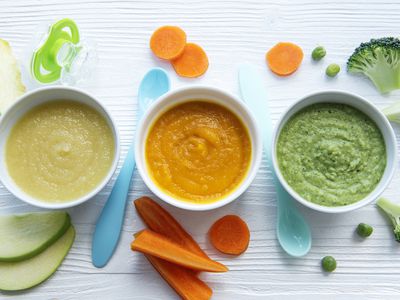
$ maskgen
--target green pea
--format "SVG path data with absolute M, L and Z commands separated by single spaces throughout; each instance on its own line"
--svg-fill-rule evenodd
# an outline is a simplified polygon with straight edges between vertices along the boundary
M 358 235 L 365 238 L 370 236 L 372 234 L 373 230 L 373 228 L 369 225 L 364 223 L 360 223 L 357 227 L 357 231 Z
M 330 64 L 326 69 L 326 75 L 330 77 L 335 77 L 340 71 L 340 66 L 337 64 Z
M 327 272 L 333 272 L 336 268 L 336 260 L 331 256 L 326 256 L 322 259 L 321 264 L 322 268 Z
M 324 47 L 320 46 L 316 47 L 312 52 L 312 58 L 313 60 L 318 61 L 322 59 L 326 54 L 326 51 Z

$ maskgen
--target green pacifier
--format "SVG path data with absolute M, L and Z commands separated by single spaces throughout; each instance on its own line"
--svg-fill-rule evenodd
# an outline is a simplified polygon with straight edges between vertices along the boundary
M 82 42 L 77 25 L 73 20 L 66 18 L 56 22 L 50 26 L 45 38 L 43 38 L 44 42 L 34 51 L 31 60 L 31 73 L 34 78 L 41 83 L 46 84 L 58 81 L 62 84 L 74 84 L 84 77 L 91 73 L 88 69 L 94 65 L 95 55 L 95 49 Z

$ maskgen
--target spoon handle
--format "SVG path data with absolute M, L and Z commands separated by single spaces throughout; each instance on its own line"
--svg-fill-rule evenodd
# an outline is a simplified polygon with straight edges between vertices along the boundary
M 290 195 L 283 187 L 276 174 L 272 165 L 272 145 L 273 127 L 269 107 L 267 101 L 268 97 L 256 68 L 251 65 L 243 64 L 240 68 L 239 75 L 240 91 L 243 99 L 248 105 L 255 116 L 259 125 L 262 137 L 264 148 L 264 152 L 267 158 L 267 162 L 271 172 L 277 195 L 278 201 L 278 208 L 288 207 L 294 205 Z
M 248 105 L 255 116 L 259 125 L 262 137 L 264 149 L 264 152 L 267 158 L 267 162 L 271 172 L 278 199 L 278 206 L 283 207 L 293 205 L 291 197 L 281 184 L 277 177 L 272 165 L 272 144 L 271 146 L 273 132 L 272 131 L 273 126 L 267 101 L 268 97 L 261 81 L 260 76 L 256 69 L 253 66 L 244 64 L 240 68 L 239 75 L 240 91 L 243 99 Z
M 94 265 L 99 268 L 105 266 L 112 255 L 115 249 L 119 239 L 125 213 L 126 200 L 127 200 L 129 188 L 135 165 L 133 150 L 134 146 L 132 143 L 127 153 L 125 160 L 109 197 L 104 207 L 100 216 L 97 221 L 92 243 L 92 261 Z
M 99 268 L 105 266 L 111 257 L 118 243 L 124 219 L 126 202 L 127 201 L 130 184 L 135 166 L 134 149 L 134 143 L 132 143 L 128 151 L 123 165 L 109 197 L 97 222 L 92 243 L 92 259 L 93 265 Z M 140 120 L 145 111 L 150 104 L 164 94 L 170 90 L 170 80 L 165 70 L 161 68 L 154 68 L 147 72 L 140 83 L 138 95 L 138 120 Z
M 280 182 L 274 170 L 272 163 L 272 139 L 273 135 L 272 126 L 272 122 L 267 101 L 268 97 L 263 85 L 261 78 L 256 68 L 251 65 L 245 64 L 240 66 L 239 73 L 239 82 L 242 99 L 247 103 L 254 115 L 260 128 L 264 147 L 264 151 L 267 157 L 267 162 L 271 172 L 277 196 L 278 216 L 277 218 L 283 217 L 288 218 L 288 213 L 297 214 L 299 218 L 303 220 L 302 223 L 306 224 L 308 230 L 308 226 L 304 220 L 303 216 L 298 211 L 294 204 L 291 196 L 284 188 Z M 282 247 L 287 251 L 287 250 L 281 242 Z M 279 236 L 278 232 L 278 240 L 280 241 Z

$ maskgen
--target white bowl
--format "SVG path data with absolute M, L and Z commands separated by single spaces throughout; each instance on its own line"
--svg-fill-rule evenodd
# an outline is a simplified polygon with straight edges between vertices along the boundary
M 382 112 L 366 99 L 358 95 L 343 91 L 324 91 L 314 93 L 304 97 L 290 106 L 277 123 L 273 134 L 272 147 L 273 150 L 272 159 L 273 166 L 279 180 L 292 197 L 302 204 L 315 210 L 328 213 L 339 213 L 351 211 L 362 207 L 377 199 L 386 188 L 393 176 L 397 165 L 396 147 L 396 140 L 394 132 L 389 122 Z M 304 108 L 315 103 L 337 103 L 346 104 L 355 108 L 361 111 L 371 118 L 376 124 L 382 133 L 386 147 L 387 163 L 382 177 L 380 181 L 373 191 L 364 198 L 354 203 L 348 205 L 331 207 L 313 203 L 303 198 L 289 186 L 279 169 L 276 150 L 278 137 L 284 125 L 295 113 Z
M 27 112 L 33 108 L 41 104 L 57 100 L 70 100 L 85 104 L 91 107 L 101 114 L 107 122 L 111 129 L 114 137 L 114 156 L 111 168 L 107 174 L 97 187 L 81 197 L 70 201 L 59 203 L 53 203 L 42 201 L 33 197 L 22 190 L 14 181 L 10 176 L 6 167 L 0 168 L 0 180 L 7 189 L 18 198 L 25 202 L 35 206 L 50 209 L 60 209 L 75 206 L 88 200 L 98 193 L 108 182 L 116 169 L 119 158 L 119 136 L 114 122 L 111 116 L 104 106 L 97 100 L 88 94 L 76 88 L 62 87 L 56 86 L 41 88 L 25 94 L 3 114 L 0 120 L 0 157 L 2 161 L 2 166 L 6 166 L 5 159 L 5 145 L 10 131 L 16 122 Z
M 147 110 L 138 126 L 135 143 L 135 156 L 137 167 L 142 178 L 149 189 L 162 200 L 174 206 L 184 209 L 197 211 L 214 209 L 225 205 L 235 200 L 246 190 L 253 180 L 257 172 L 260 165 L 262 153 L 262 146 L 260 133 L 253 116 L 246 106 L 236 96 L 215 88 L 203 86 L 196 86 L 198 87 L 181 88 L 170 92 L 164 95 L 159 99 Z M 145 142 L 152 124 L 157 120 L 160 115 L 176 105 L 195 100 L 206 100 L 210 102 L 219 104 L 227 108 L 239 117 L 248 130 L 252 145 L 252 156 L 250 166 L 245 178 L 235 190 L 219 200 L 208 204 L 200 204 L 192 203 L 177 199 L 166 193 L 156 185 L 150 177 L 147 168 L 145 154 Z

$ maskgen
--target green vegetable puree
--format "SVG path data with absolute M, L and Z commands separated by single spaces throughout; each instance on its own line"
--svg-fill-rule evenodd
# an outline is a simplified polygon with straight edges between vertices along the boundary
M 376 186 L 383 175 L 386 164 L 386 153 L 385 144 L 381 132 L 373 121 L 362 112 L 348 105 L 329 103 L 313 104 L 301 110 L 289 119 L 282 129 L 277 144 L 277 155 L 279 167 L 283 176 L 289 185 L 301 196 L 311 202 L 326 206 L 343 206 L 359 201 L 371 192 Z

